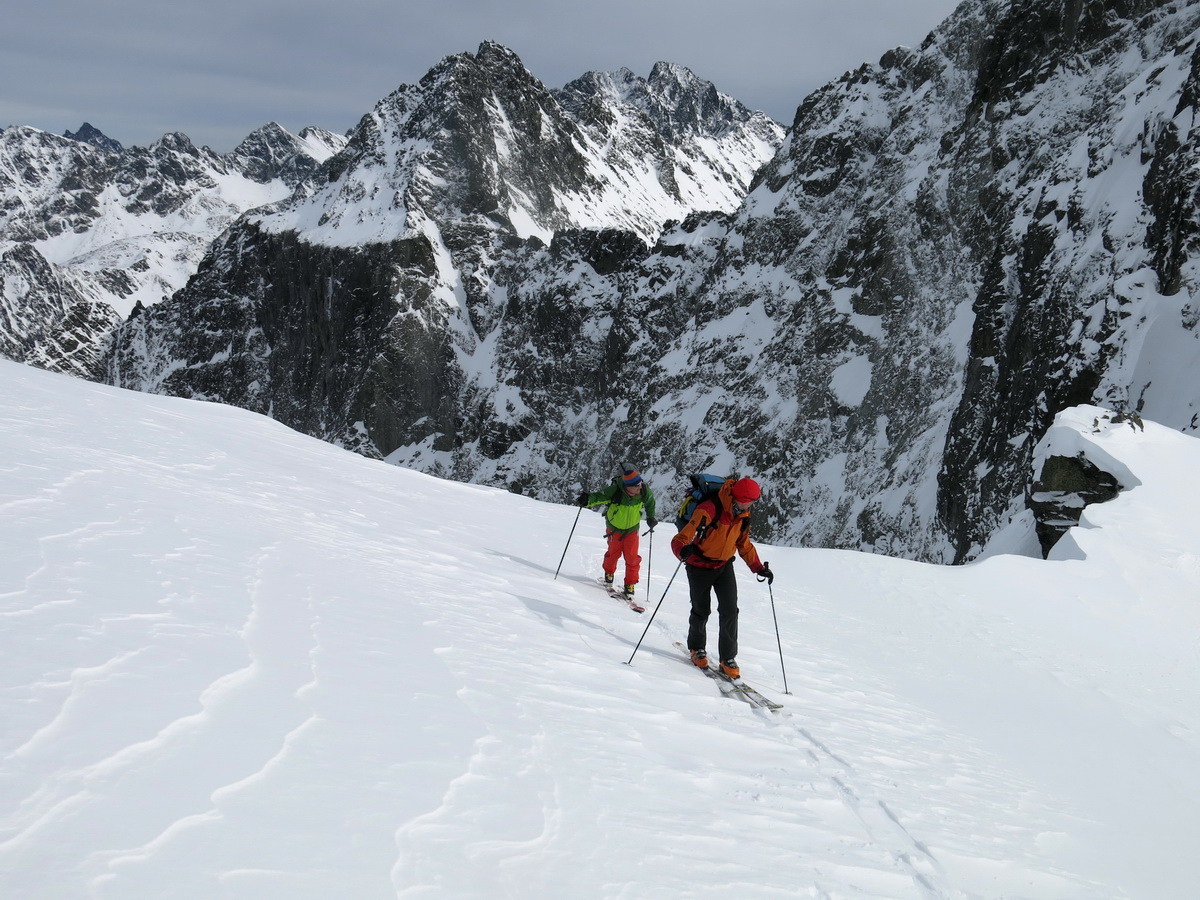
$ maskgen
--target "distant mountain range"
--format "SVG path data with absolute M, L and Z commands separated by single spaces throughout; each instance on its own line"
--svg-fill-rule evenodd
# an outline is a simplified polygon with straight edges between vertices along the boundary
M 274 123 L 260 128 L 226 156 L 193 145 L 184 134 L 168 134 L 148 148 L 125 148 L 86 122 L 78 132 L 58 137 L 30 127 L 10 127 L 0 134 L 0 308 L 6 327 L 0 327 L 0 352 L 10 358 L 96 379 L 103 379 L 106 366 L 101 360 L 109 344 L 113 326 L 139 306 L 155 304 L 184 286 L 217 235 L 249 208 L 287 197 L 347 142 L 344 137 L 312 128 L 295 137 Z
M 616 459 L 634 458 L 665 492 L 687 471 L 741 469 L 765 481 L 757 528 L 770 541 L 864 549 L 947 563 L 970 559 L 1032 493 L 1031 450 L 1059 410 L 1084 401 L 1110 405 L 1192 433 L 1200 426 L 1196 100 L 1200 93 L 1200 7 L 1188 3 L 968 0 L 917 49 L 898 49 L 803 98 L 788 132 L 677 65 L 658 64 L 646 80 L 630 72 L 590 73 L 556 91 L 541 84 L 511 51 L 494 43 L 443 60 L 420 81 L 389 94 L 345 138 L 308 129 L 298 137 L 269 125 L 224 157 L 170 134 L 149 149 L 111 147 L 90 127 L 70 139 L 13 127 L 0 136 L 0 353 L 131 388 L 235 403 L 356 451 L 438 474 L 561 500 L 608 477 Z

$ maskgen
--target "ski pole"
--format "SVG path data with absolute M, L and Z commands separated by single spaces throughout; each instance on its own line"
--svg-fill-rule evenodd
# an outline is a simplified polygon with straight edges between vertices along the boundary
M 646 586 L 646 594 L 650 595 L 650 579 L 652 567 L 652 561 L 653 557 L 652 553 L 653 543 L 653 527 L 648 532 L 648 544 Z
M 770 598 L 773 618 L 778 644 L 781 663 L 781 669 L 783 676 L 783 683 L 785 694 L 790 694 L 787 687 L 786 671 L 784 665 L 784 660 L 779 629 L 773 596 L 773 589 L 769 580 L 768 587 Z
M 576 526 L 579 520 L 580 515 L 582 512 L 582 507 L 580 507 L 570 533 L 561 558 L 555 573 L 553 580 L 556 580 L 560 570 Z
M 648 631 L 670 587 L 683 564 L 682 559 L 671 577 L 650 618 L 645 629 L 634 650 L 626 664 L 631 665 L 633 659 Z

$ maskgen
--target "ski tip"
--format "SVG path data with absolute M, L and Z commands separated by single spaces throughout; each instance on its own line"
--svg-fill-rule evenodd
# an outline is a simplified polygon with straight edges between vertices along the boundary
M 640 614 L 645 612 L 645 607 L 636 604 L 630 601 L 623 591 L 619 590 L 614 590 L 605 584 L 605 586 L 610 596 L 626 604 L 632 610 Z

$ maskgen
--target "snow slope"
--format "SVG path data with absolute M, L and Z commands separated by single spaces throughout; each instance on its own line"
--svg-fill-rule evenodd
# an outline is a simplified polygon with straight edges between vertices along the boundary
M 1090 508 L 1052 561 L 1000 554 L 968 567 L 946 568 L 858 553 L 760 547 L 777 574 L 772 598 L 740 564 L 743 675 L 787 707 L 778 715 L 752 709 L 688 667 L 671 645 L 687 628 L 682 576 L 672 584 L 637 653 L 626 666 L 647 622 L 597 589 L 602 524 L 595 515 L 371 462 L 232 407 L 129 393 L 0 361 L 0 896 L 27 898 L 645 898 L 1193 898 L 1200 832 L 1199 543 L 1195 504 L 1200 442 L 1149 423 L 1142 432 L 1080 410 L 1061 416 L 1046 445 L 1112 461 L 1128 490 L 1108 505 Z M 645 594 L 657 604 L 675 567 L 660 531 Z M 579 514 L 559 578 L 553 573 Z M 787 687 L 772 622 L 778 616 Z

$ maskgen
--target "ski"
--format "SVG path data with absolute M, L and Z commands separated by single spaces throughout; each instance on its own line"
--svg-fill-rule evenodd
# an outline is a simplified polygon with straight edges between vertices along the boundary
M 701 669 L 691 662 L 690 651 L 682 642 L 675 642 L 674 646 L 680 650 L 689 664 L 717 682 L 723 694 L 727 695 L 735 694 L 755 708 L 767 709 L 774 712 L 783 708 L 783 704 L 778 703 L 768 698 L 749 685 L 743 682 L 741 678 L 731 678 L 720 671 L 719 663 L 710 660 L 710 666 Z
M 782 704 L 768 698 L 749 685 L 744 683 L 741 678 L 731 678 L 720 671 L 719 664 L 715 666 L 709 665 L 715 677 L 735 686 L 735 690 L 750 698 L 752 703 L 757 707 L 776 711 L 784 708 Z
M 598 579 L 597 583 L 612 597 L 619 600 L 624 603 L 632 610 L 640 614 L 645 612 L 645 607 L 640 604 L 635 600 L 629 598 L 625 595 L 624 591 L 606 583 L 602 579 Z

